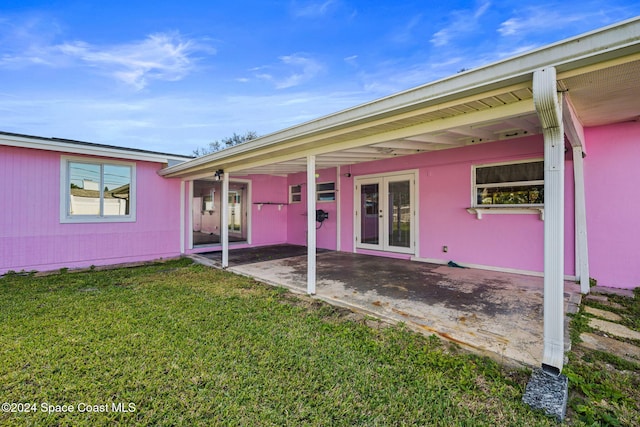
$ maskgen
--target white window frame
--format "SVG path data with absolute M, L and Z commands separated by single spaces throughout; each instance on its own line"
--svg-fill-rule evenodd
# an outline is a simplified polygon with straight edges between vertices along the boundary
M 289 203 L 292 204 L 297 203 L 301 203 L 302 201 L 302 186 L 299 184 L 295 185 L 290 185 L 289 188 Z M 294 200 L 294 195 L 295 195 L 299 196 L 298 200 Z M 293 191 L 294 187 L 298 187 L 298 191 L 296 192 Z
M 479 168 L 530 163 L 545 161 L 541 158 L 523 160 L 503 162 L 486 164 L 472 165 L 472 177 L 471 208 L 487 209 L 492 208 L 499 209 L 544 208 L 544 203 L 529 204 L 478 204 L 477 200 L 478 188 L 495 188 L 534 185 L 544 185 L 544 180 L 537 180 L 510 182 L 483 184 L 478 185 L 476 182 L 477 175 L 475 171 Z
M 113 160 L 107 160 L 94 158 L 67 156 L 61 156 L 60 167 L 60 223 L 109 223 L 132 222 L 136 222 L 136 202 L 137 198 L 136 191 L 136 163 Z M 69 167 L 70 163 L 82 163 L 94 165 L 100 165 L 102 172 L 105 165 L 126 166 L 130 167 L 131 173 L 129 215 L 69 215 L 70 201 L 70 172 Z M 101 181 L 100 188 L 104 188 Z M 102 190 L 100 190 L 101 197 L 102 199 Z
M 316 185 L 316 201 L 319 203 L 334 203 L 336 200 L 336 185 L 334 181 L 326 181 L 328 182 L 318 183 Z M 321 200 L 320 196 L 324 194 L 333 194 L 333 199 L 329 200 Z M 326 185 L 327 184 L 333 184 L 333 189 L 329 190 L 319 190 L 319 189 L 322 185 Z

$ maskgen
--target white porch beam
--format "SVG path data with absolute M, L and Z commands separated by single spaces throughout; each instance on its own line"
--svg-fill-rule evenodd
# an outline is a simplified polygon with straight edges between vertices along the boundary
M 453 135 L 444 133 L 441 133 L 436 135 L 431 134 L 419 135 L 406 138 L 407 141 L 416 142 L 422 142 L 431 145 L 435 144 L 450 145 L 458 145 L 465 138 L 458 138 Z
M 527 120 L 523 118 L 513 118 L 505 121 L 507 123 L 517 129 L 521 129 L 526 131 L 530 134 L 537 134 L 540 132 L 540 128 L 536 124 L 532 123 Z
M 316 292 L 316 223 L 315 219 L 316 203 L 316 181 L 315 176 L 316 172 L 315 161 L 315 155 L 308 155 L 307 158 L 307 242 L 307 262 L 308 266 L 307 273 L 307 293 L 313 296 Z
M 220 232 L 222 248 L 222 268 L 227 268 L 229 264 L 228 258 L 229 244 L 228 231 L 229 217 L 228 213 L 229 179 L 229 174 L 225 172 L 220 177 L 222 181 L 221 208 L 221 227 Z
M 478 127 L 468 126 L 470 127 L 462 127 L 450 129 L 447 131 L 457 134 L 471 137 L 476 138 L 480 138 L 486 141 L 493 141 L 498 139 L 498 135 L 494 133 Z
M 564 192 L 564 133 L 562 117 L 562 105 L 557 91 L 556 72 L 555 68 L 549 67 L 533 72 L 533 92 L 535 108 L 543 129 L 544 141 L 545 218 L 544 225 L 544 345 L 542 366 L 545 371 L 560 374 L 564 361 Z
M 583 153 L 586 153 L 584 131 L 583 126 L 577 115 L 569 97 L 565 95 L 563 98 L 563 122 L 566 135 L 572 147 L 580 147 Z
M 381 143 L 373 145 L 373 147 L 388 148 L 393 149 L 404 150 L 408 150 L 415 151 L 428 149 L 431 145 L 431 143 L 419 141 L 406 140 L 398 140 L 386 142 Z
M 224 169 L 227 171 L 232 172 L 245 170 L 261 166 L 288 161 L 300 158 L 302 154 L 320 155 L 342 150 L 355 149 L 365 146 L 397 139 L 411 139 L 417 135 L 422 135 L 431 133 L 438 134 L 453 128 L 471 125 L 480 123 L 517 117 L 535 112 L 534 106 L 530 99 L 520 101 L 486 110 L 460 115 L 418 124 L 402 128 L 328 144 L 319 144 L 317 140 L 310 148 L 285 154 L 272 153 L 269 157 L 265 157 L 258 160 L 252 160 L 250 155 L 242 156 Z

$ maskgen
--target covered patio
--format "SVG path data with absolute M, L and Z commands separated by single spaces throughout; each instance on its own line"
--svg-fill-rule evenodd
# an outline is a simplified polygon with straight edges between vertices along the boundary
M 587 187 L 593 192 L 589 229 L 604 242 L 616 220 L 601 208 L 611 186 L 585 182 L 586 135 L 590 134 L 595 148 L 590 172 L 597 172 L 596 162 L 603 171 L 617 172 L 603 156 L 626 131 L 637 122 L 637 72 L 640 68 L 637 37 L 640 20 L 635 19 L 474 69 L 292 127 L 159 171 L 162 176 L 181 179 L 181 223 L 189 234 L 194 183 L 200 179 L 220 180 L 220 243 L 221 267 L 332 300 L 440 334 L 465 345 L 531 364 L 539 364 L 554 377 L 562 373 L 567 339 L 565 317 L 569 283 L 579 282 L 582 294 L 589 293 L 591 262 L 606 258 L 614 265 L 611 248 L 590 257 L 587 232 Z M 307 255 L 244 265 L 232 263 L 229 237 L 231 186 L 238 182 L 248 183 L 246 247 L 257 247 L 280 243 L 307 245 Z M 181 253 L 196 254 L 210 249 L 195 248 L 182 236 Z M 482 174 L 509 170 L 508 176 L 488 178 Z M 450 259 L 475 270 L 446 267 Z M 624 260 L 630 251 L 614 247 Z M 618 161 L 630 157 L 621 151 Z M 613 275 L 609 265 L 600 269 Z M 320 247 L 337 251 L 321 253 Z
M 407 327 L 422 333 L 436 335 L 472 351 L 489 356 L 507 364 L 537 365 L 543 352 L 543 278 L 510 273 L 456 267 L 342 252 L 319 250 L 317 254 L 317 281 L 316 298 L 394 323 L 403 322 Z M 291 245 L 276 245 L 267 247 L 238 249 L 229 252 L 229 271 L 248 276 L 269 284 L 286 287 L 294 292 L 306 293 L 307 267 L 307 247 Z M 566 280 L 564 286 L 564 313 L 575 312 L 581 298 L 580 285 Z M 222 252 L 193 255 L 197 261 L 222 268 Z M 569 346 L 568 333 L 565 332 L 565 352 Z

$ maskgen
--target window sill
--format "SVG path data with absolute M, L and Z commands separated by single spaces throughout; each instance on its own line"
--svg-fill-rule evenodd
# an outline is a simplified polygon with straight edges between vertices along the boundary
M 72 217 L 66 216 L 61 218 L 60 221 L 61 224 L 72 224 L 95 223 L 123 223 L 136 222 L 135 216 L 109 216 L 103 217 L 87 215 L 80 215 Z
M 540 216 L 540 220 L 544 220 L 544 207 L 475 207 L 471 208 L 466 208 L 467 212 L 471 214 L 476 215 L 477 219 L 482 219 L 482 216 L 488 214 L 536 214 Z

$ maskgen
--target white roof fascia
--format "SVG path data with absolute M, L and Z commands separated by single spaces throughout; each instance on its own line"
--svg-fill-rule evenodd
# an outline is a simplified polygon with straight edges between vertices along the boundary
M 282 142 L 307 137 L 331 130 L 348 127 L 355 124 L 415 109 L 477 94 L 497 88 L 531 80 L 533 71 L 549 66 L 555 66 L 559 73 L 638 52 L 640 41 L 640 16 L 628 20 L 530 51 L 519 55 L 442 79 L 298 125 L 162 170 L 161 175 L 179 174 L 189 169 L 251 151 L 264 149 Z
M 59 140 L 47 139 L 42 139 L 35 137 L 12 135 L 0 135 L 0 145 L 4 145 L 18 147 L 85 155 L 105 157 L 161 163 L 169 163 L 169 161 L 178 161 L 183 162 L 192 159 L 192 157 L 158 153 L 129 150 L 125 148 L 107 147 L 78 144 Z

